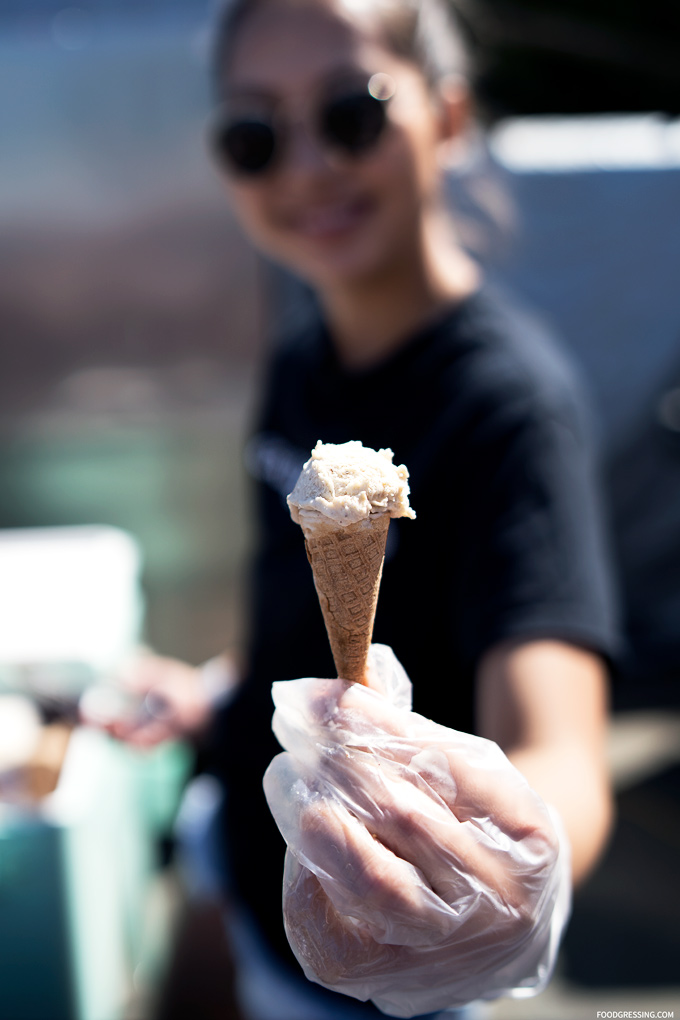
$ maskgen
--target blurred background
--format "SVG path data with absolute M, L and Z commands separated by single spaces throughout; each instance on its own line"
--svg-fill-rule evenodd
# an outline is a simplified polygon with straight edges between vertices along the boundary
M 129 559 L 120 598 L 143 607 L 111 641 L 142 640 L 159 651 L 197 663 L 238 642 L 243 625 L 239 594 L 250 542 L 245 474 L 240 455 L 257 395 L 259 369 L 278 322 L 306 301 L 298 286 L 256 259 L 239 234 L 202 140 L 210 101 L 206 60 L 213 5 L 209 0 L 90 0 L 71 7 L 57 0 L 0 0 L 0 532 L 15 551 L 18 529 L 84 528 L 69 534 L 107 579 L 111 542 Z M 525 295 L 561 333 L 591 390 L 629 644 L 623 671 L 615 687 L 611 754 L 619 791 L 619 822 L 608 855 L 578 899 L 557 982 L 539 1000 L 494 1006 L 496 1017 L 592 1017 L 596 1008 L 679 1008 L 680 676 L 680 121 L 679 14 L 673 0 L 650 0 L 644 5 L 602 0 L 460 0 L 476 51 L 482 132 L 449 182 L 466 238 L 489 272 Z M 59 772 L 64 748 L 51 730 L 50 769 L 33 772 L 30 807 L 14 804 L 7 763 L 0 778 L 0 988 L 9 989 L 5 1020 L 161 1020 L 234 1016 L 218 907 L 181 889 L 173 859 L 172 823 L 183 784 L 196 766 L 184 747 L 143 758 L 86 738 L 78 752 L 94 777 L 88 793 Z M 71 694 L 86 681 L 73 675 L 74 652 L 48 680 L 10 669 L 4 652 L 6 690 L 33 690 L 49 723 L 49 698 Z M 36 574 L 34 579 L 64 611 L 77 604 Z M 115 823 L 90 811 L 105 791 L 117 810 Z M 15 612 L 18 598 L 5 569 L 2 597 Z M 121 827 L 131 834 L 115 881 Z M 106 882 L 112 887 L 107 906 L 91 907 Z

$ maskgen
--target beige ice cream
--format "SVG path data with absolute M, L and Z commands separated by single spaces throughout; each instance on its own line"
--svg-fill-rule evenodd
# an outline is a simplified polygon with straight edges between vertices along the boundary
M 388 449 L 376 451 L 353 441 L 337 445 L 318 442 L 288 499 L 292 518 L 301 525 L 338 675 L 350 681 L 365 682 L 366 659 L 371 640 L 389 522 L 392 517 L 416 517 L 408 502 L 408 470 L 393 464 L 393 452 Z
M 385 513 L 392 517 L 416 517 L 408 502 L 408 472 L 405 466 L 393 465 L 393 452 L 388 449 L 374 450 L 357 441 L 336 445 L 319 441 L 303 468 L 293 491 L 287 498 L 293 519 L 302 526 L 311 528 L 329 522 L 342 527 L 364 521 L 372 515 Z

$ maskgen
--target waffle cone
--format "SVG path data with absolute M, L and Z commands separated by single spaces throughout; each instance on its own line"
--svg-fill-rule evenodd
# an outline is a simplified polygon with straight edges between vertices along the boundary
M 384 512 L 346 527 L 320 524 L 311 529 L 305 529 L 305 542 L 338 676 L 346 680 L 365 683 L 366 663 L 372 635 L 390 516 Z

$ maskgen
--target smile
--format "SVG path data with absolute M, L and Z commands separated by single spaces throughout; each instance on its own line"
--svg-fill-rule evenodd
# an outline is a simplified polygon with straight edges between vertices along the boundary
M 360 225 L 373 208 L 373 204 L 368 198 L 330 203 L 308 208 L 296 216 L 293 221 L 293 227 L 300 234 L 308 238 L 317 240 L 330 239 L 345 234 Z

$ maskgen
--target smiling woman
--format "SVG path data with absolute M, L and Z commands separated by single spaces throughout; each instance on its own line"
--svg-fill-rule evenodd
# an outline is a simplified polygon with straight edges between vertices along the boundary
M 320 315 L 283 341 L 269 367 L 249 461 L 255 468 L 258 545 L 251 580 L 249 640 L 239 690 L 224 691 L 212 731 L 211 768 L 224 784 L 222 877 L 234 895 L 229 915 L 242 1011 L 249 1020 L 356 1020 L 381 1015 L 366 998 L 396 1017 L 462 1006 L 477 998 L 535 994 L 549 979 L 574 880 L 588 872 L 604 843 L 610 814 L 602 745 L 605 725 L 605 658 L 615 643 L 607 572 L 581 395 L 561 355 L 541 325 L 488 284 L 460 243 L 443 198 L 443 172 L 453 147 L 465 139 L 470 103 L 457 31 L 445 0 L 237 0 L 227 8 L 217 36 L 215 76 L 218 106 L 211 137 L 232 205 L 248 236 L 262 252 L 302 276 L 318 296 Z M 285 877 L 288 919 L 305 943 L 295 949 L 314 985 L 304 979 L 288 948 L 280 910 L 283 846 L 262 792 L 263 774 L 279 748 L 271 728 L 271 685 L 302 676 L 309 707 L 295 716 L 304 732 L 290 753 L 319 745 L 309 727 L 318 687 L 335 674 L 301 535 L 288 516 L 286 484 L 318 442 L 394 450 L 395 461 L 408 467 L 416 523 L 392 522 L 375 625 L 376 640 L 393 648 L 413 682 L 414 708 L 398 725 L 412 738 L 427 717 L 436 723 L 402 762 L 383 711 L 374 740 L 345 740 L 329 711 L 337 741 L 323 776 L 314 767 L 308 802 L 300 806 L 295 762 L 276 784 L 276 813 L 296 861 Z M 142 743 L 190 731 L 214 709 L 202 672 L 164 662 L 155 672 L 152 687 L 171 706 L 159 730 L 133 724 L 125 735 Z M 444 888 L 455 939 L 443 939 L 438 909 Z M 369 718 L 373 697 L 352 714 L 360 731 Z M 422 881 L 434 859 L 446 881 Z M 505 778 L 488 786 L 493 761 Z M 344 679 L 330 685 L 343 705 Z M 441 757 L 462 740 L 468 752 Z M 192 714 L 178 686 L 192 689 Z M 516 853 L 529 863 L 529 874 L 518 870 Z M 362 810 L 347 805 L 355 788 Z M 483 892 L 471 879 L 484 872 Z
M 237 215 L 255 244 L 317 286 L 339 317 L 349 316 L 350 294 L 369 279 L 390 295 L 389 302 L 405 328 L 426 309 L 462 295 L 473 288 L 476 273 L 446 236 L 449 225 L 441 195 L 441 161 L 446 146 L 460 137 L 467 123 L 467 94 L 460 76 L 464 65 L 460 43 L 451 23 L 442 34 L 443 8 L 438 5 L 371 4 L 275 3 L 259 2 L 230 8 L 219 37 L 217 87 L 221 108 L 215 140 Z M 355 325 L 339 330 L 348 360 L 362 364 L 383 353 L 377 321 L 354 339 Z M 404 302 L 393 300 L 401 291 Z

